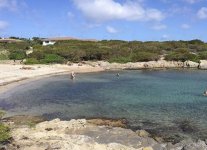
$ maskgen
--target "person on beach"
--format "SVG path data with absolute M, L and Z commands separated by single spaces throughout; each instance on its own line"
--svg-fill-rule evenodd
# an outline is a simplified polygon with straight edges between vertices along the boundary
M 75 78 L 75 74 L 73 70 L 71 73 L 71 79 L 74 80 Z

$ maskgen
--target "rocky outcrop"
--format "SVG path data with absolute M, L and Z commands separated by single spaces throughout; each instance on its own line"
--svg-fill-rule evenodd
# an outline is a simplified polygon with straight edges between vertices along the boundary
M 107 124 L 107 126 L 104 126 L 104 122 L 100 120 L 96 120 L 101 124 L 103 124 L 103 126 L 94 125 L 94 120 L 88 122 L 87 120 L 83 119 L 78 120 L 62 121 L 55 119 L 55 120 L 38 123 L 35 127 L 21 126 L 12 129 L 13 142 L 5 147 L 5 149 L 12 150 L 17 150 L 15 149 L 24 150 L 86 150 L 206 150 L 207 146 L 204 141 L 193 142 L 192 140 L 186 140 L 174 145 L 170 143 L 158 143 L 153 139 L 149 137 L 149 133 L 143 130 L 138 130 L 136 133 L 131 130 L 118 127 L 110 127 L 110 120 L 104 120 Z M 118 125 L 121 123 L 116 121 L 112 121 L 112 125 Z
M 103 61 L 93 62 L 83 62 L 92 66 L 99 66 L 104 69 L 106 70 L 110 70 L 127 69 L 131 70 L 142 69 L 154 69 L 159 68 L 157 69 L 170 68 L 192 68 L 207 69 L 207 61 L 205 60 L 201 60 L 201 63 L 199 63 L 191 61 L 182 62 L 180 61 L 174 61 L 158 60 L 158 61 L 140 62 L 133 62 L 135 63 L 129 62 L 124 64 L 116 63 L 111 63 Z
M 199 65 L 199 69 L 207 69 L 207 60 L 201 60 Z
M 23 127 L 14 128 L 12 131 L 14 141 L 8 147 L 9 150 L 17 149 L 24 150 L 30 149 L 39 150 L 51 150 L 55 149 L 66 150 L 141 150 L 149 148 L 163 150 L 162 145 L 160 145 L 151 138 L 144 138 L 140 137 L 134 132 L 130 130 L 116 127 L 97 126 L 89 123 L 84 119 L 67 121 L 60 121 L 59 119 L 55 119 L 55 120 L 43 122 L 38 124 L 33 128 L 23 126 Z

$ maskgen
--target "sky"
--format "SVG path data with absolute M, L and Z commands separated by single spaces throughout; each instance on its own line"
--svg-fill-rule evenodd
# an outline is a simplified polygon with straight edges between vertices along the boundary
M 207 42 L 207 0 L 0 0 L 0 37 L 8 37 L 13 36 L 30 38 L 33 37 L 72 37 L 88 39 L 108 40 L 112 39 L 132 41 L 130 40 L 147 41 L 182 40 L 200 39 Z

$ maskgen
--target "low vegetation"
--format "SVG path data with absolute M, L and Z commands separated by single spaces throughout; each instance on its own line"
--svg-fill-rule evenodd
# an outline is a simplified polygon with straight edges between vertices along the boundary
M 1 119 L 0 122 L 0 144 L 7 142 L 8 142 L 11 137 L 10 135 L 10 131 L 9 127 L 8 127 L 1 122 Z M 0 114 L 0 120 L 3 116 L 4 114 L 5 113 L 1 111 Z
M 82 41 L 76 40 L 62 41 L 58 42 L 53 45 L 49 46 L 42 46 L 41 40 L 36 37 L 32 39 L 34 40 L 23 39 L 22 38 L 23 42 L 13 43 L 0 43 L 0 60 L 6 59 L 17 60 L 21 60 L 26 59 L 26 64 L 37 64 L 64 63 L 68 61 L 74 62 L 87 61 L 93 61 L 102 60 L 112 62 L 124 63 L 129 62 L 152 61 L 156 61 L 164 56 L 166 60 L 184 61 L 189 60 L 197 62 L 202 59 L 207 59 L 207 43 L 200 40 L 182 41 L 166 41 L 162 42 L 152 41 L 145 42 L 137 41 L 127 41 L 113 40 L 91 41 Z M 33 53 L 27 55 L 26 52 L 32 47 L 33 49 Z

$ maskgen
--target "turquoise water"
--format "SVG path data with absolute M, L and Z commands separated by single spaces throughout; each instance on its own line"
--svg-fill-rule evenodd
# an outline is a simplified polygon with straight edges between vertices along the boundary
M 167 140 L 175 139 L 180 139 L 188 137 L 207 139 L 207 98 L 202 95 L 207 86 L 207 71 L 193 70 L 143 70 L 141 71 L 120 71 L 120 77 L 115 76 L 117 72 L 106 72 L 96 73 L 78 74 L 75 81 L 71 81 L 69 75 L 62 75 L 50 77 L 17 86 L 11 90 L 0 95 L 0 108 L 6 110 L 8 116 L 17 115 L 41 115 L 48 119 L 52 119 L 58 117 L 63 119 L 80 118 L 126 118 L 128 122 L 129 127 L 133 129 L 145 129 L 155 135 L 163 136 Z

